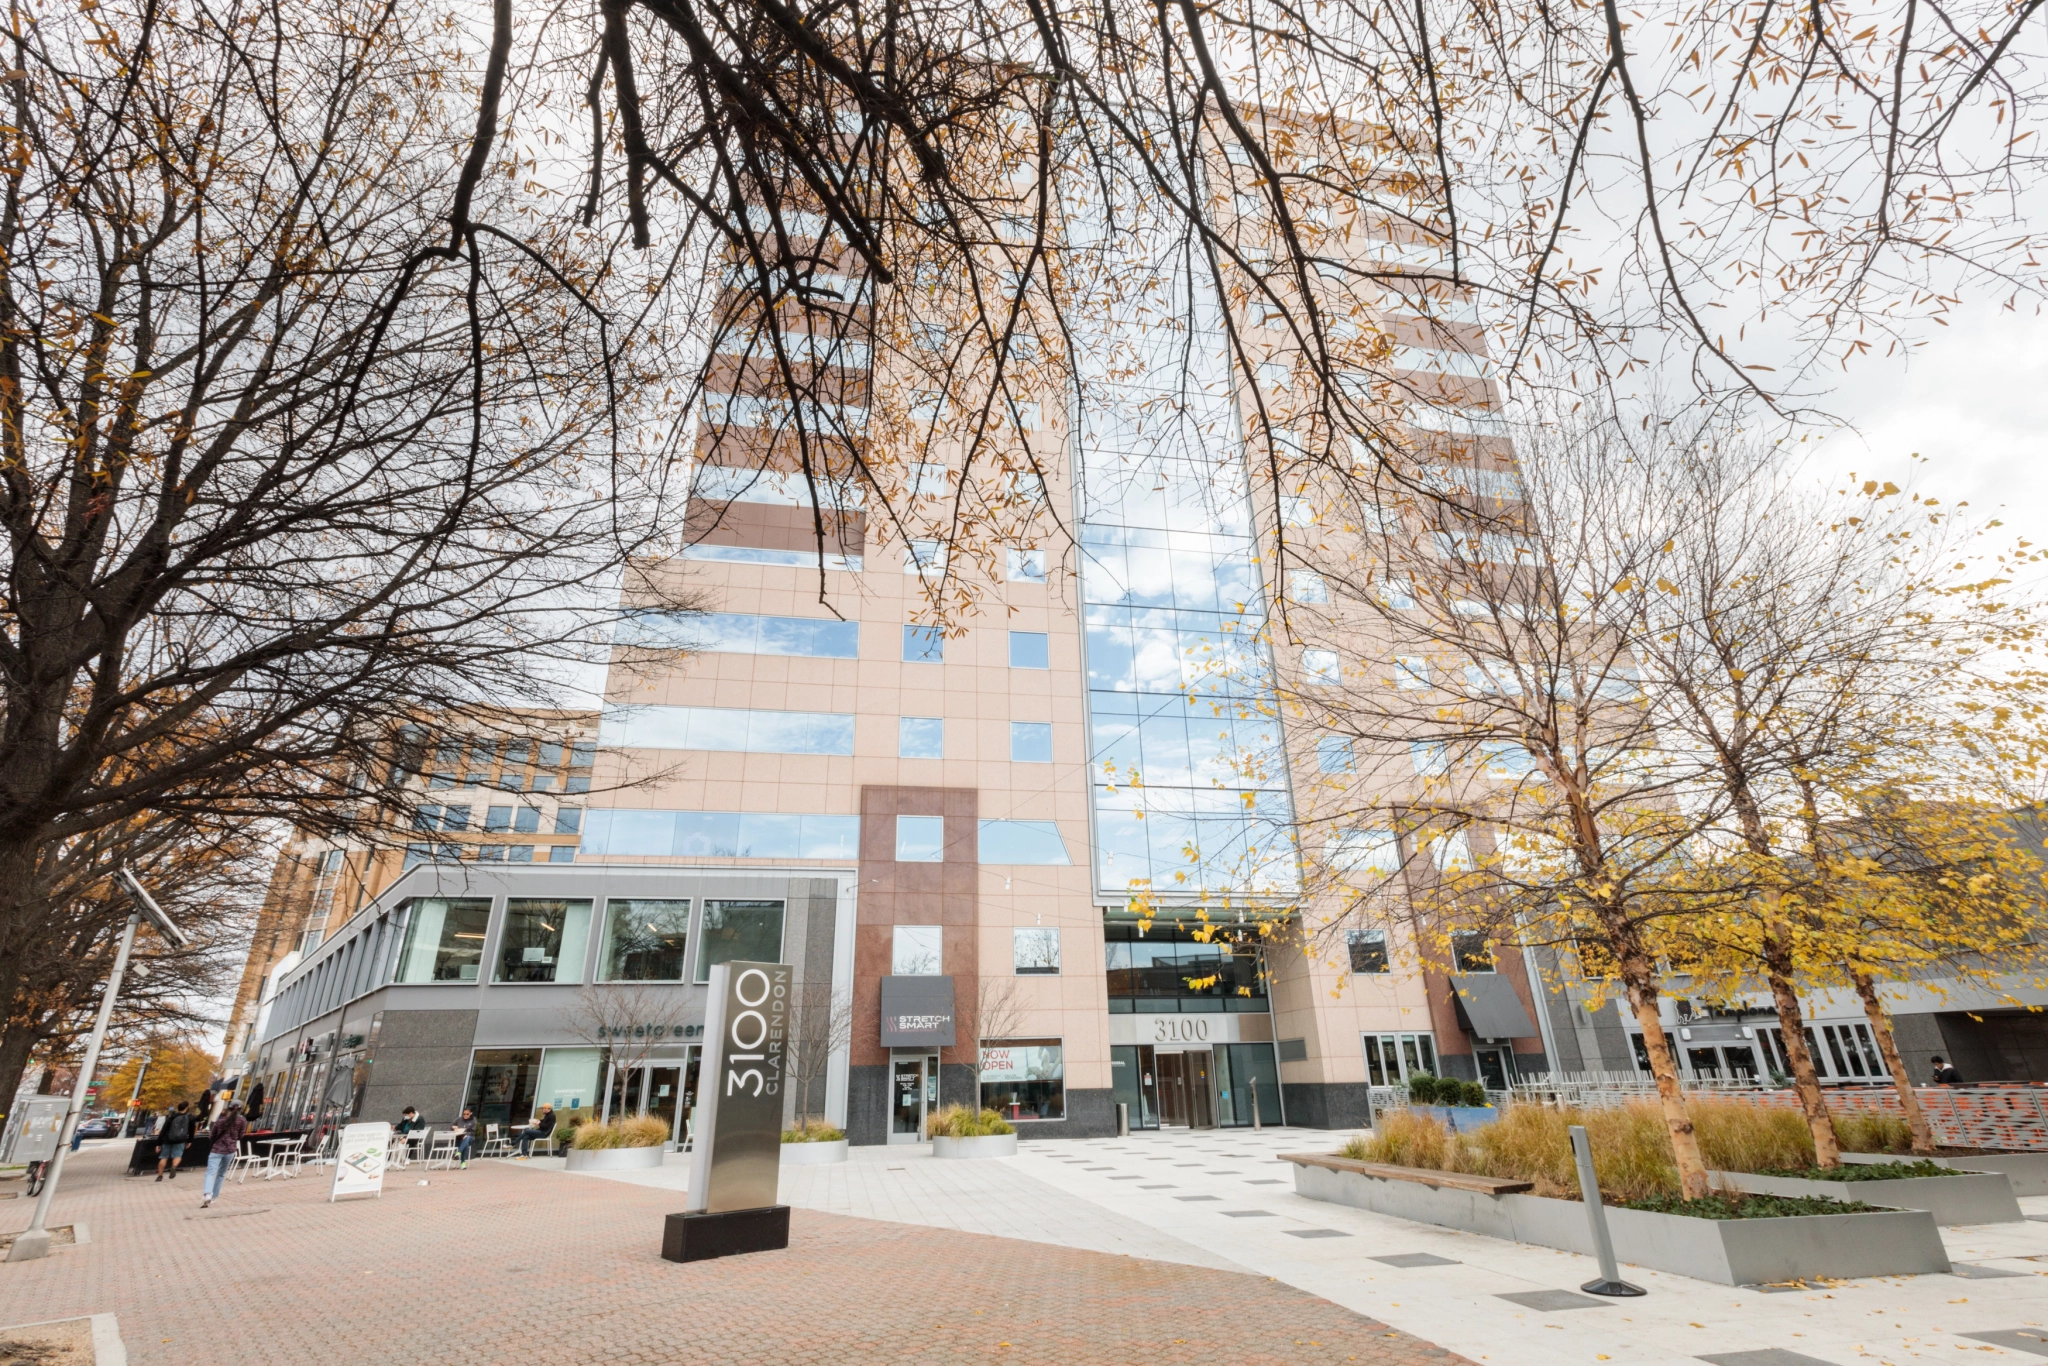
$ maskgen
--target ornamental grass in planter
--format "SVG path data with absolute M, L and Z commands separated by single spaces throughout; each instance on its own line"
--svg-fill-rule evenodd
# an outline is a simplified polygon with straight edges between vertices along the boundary
M 583 1151 L 662 1146 L 669 1140 L 671 1132 L 669 1123 L 659 1117 L 642 1115 L 626 1117 L 607 1124 L 585 1123 L 577 1127 L 571 1145 L 574 1150 Z
M 968 1138 L 1015 1134 L 1014 1126 L 993 1109 L 981 1109 L 955 1104 L 943 1108 L 927 1118 L 927 1138 Z
M 796 1126 L 782 1130 L 781 1142 L 785 1144 L 804 1143 L 835 1142 L 846 1138 L 845 1131 L 819 1119 L 806 1118 Z
M 1353 1139 L 1341 1153 L 1355 1160 L 1531 1181 L 1536 1195 L 1577 1200 L 1580 1196 L 1568 1128 L 1585 1125 L 1602 1191 L 1614 1203 L 1677 1196 L 1680 1186 L 1661 1108 L 1649 1101 L 1585 1111 L 1526 1105 L 1503 1106 L 1496 1122 L 1472 1132 L 1454 1133 L 1432 1117 L 1407 1111 L 1384 1115 L 1371 1135 Z M 1780 1166 L 1811 1166 L 1812 1144 L 1801 1113 L 1730 1102 L 1698 1100 L 1688 1105 L 1708 1167 L 1746 1172 Z

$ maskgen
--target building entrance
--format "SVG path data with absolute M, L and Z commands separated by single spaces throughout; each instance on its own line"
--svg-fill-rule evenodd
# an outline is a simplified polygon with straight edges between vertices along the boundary
M 669 1128 L 672 1143 L 680 1147 L 689 1138 L 689 1124 L 695 1104 L 700 1050 L 692 1045 L 686 1059 L 652 1059 L 614 1070 L 611 1093 L 605 1113 L 614 1118 L 630 1115 L 650 1115 L 660 1118 Z
M 890 1144 L 913 1144 L 925 1141 L 925 1121 L 938 1107 L 939 1062 L 936 1054 L 923 1055 L 898 1055 L 892 1058 L 891 1113 L 889 1140 Z
M 1157 1094 L 1161 1122 L 1167 1126 L 1205 1128 L 1215 1126 L 1213 1053 L 1206 1050 L 1183 1052 L 1157 1052 L 1156 1057 Z

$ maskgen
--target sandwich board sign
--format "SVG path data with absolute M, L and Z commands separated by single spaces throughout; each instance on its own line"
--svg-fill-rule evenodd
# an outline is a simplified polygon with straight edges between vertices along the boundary
M 390 1150 L 391 1127 L 387 1122 L 349 1124 L 342 1128 L 338 1142 L 336 1163 L 329 1198 L 331 1203 L 340 1196 L 369 1193 L 381 1197 L 381 1188 Z

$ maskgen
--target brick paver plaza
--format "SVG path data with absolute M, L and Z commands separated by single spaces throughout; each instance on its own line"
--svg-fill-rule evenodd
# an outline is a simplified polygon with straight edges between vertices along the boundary
M 91 1241 L 32 1263 L 0 1265 L 0 1324 L 113 1312 L 133 1362 L 245 1362 L 300 1358 L 348 1362 L 509 1363 L 568 1360 L 600 1363 L 937 1362 L 1178 1363 L 1461 1363 L 1462 1358 L 1266 1277 L 947 1230 L 796 1210 L 790 1250 L 683 1266 L 658 1258 L 662 1218 L 681 1206 L 675 1192 L 481 1162 L 461 1172 L 393 1171 L 382 1198 L 326 1203 L 326 1174 L 230 1185 L 222 1201 L 202 1212 L 196 1173 L 169 1184 L 122 1177 L 122 1153 L 108 1149 L 77 1154 L 68 1163 L 55 1218 L 85 1222 Z M 0 1230 L 25 1227 L 30 1201 L 0 1202 Z

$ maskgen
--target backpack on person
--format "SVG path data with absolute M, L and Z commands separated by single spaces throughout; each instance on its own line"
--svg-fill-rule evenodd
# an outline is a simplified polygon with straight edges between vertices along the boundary
M 188 1113 L 175 1112 L 166 1118 L 163 1128 L 161 1141 L 168 1144 L 182 1144 L 190 1142 L 192 1135 L 192 1119 Z

